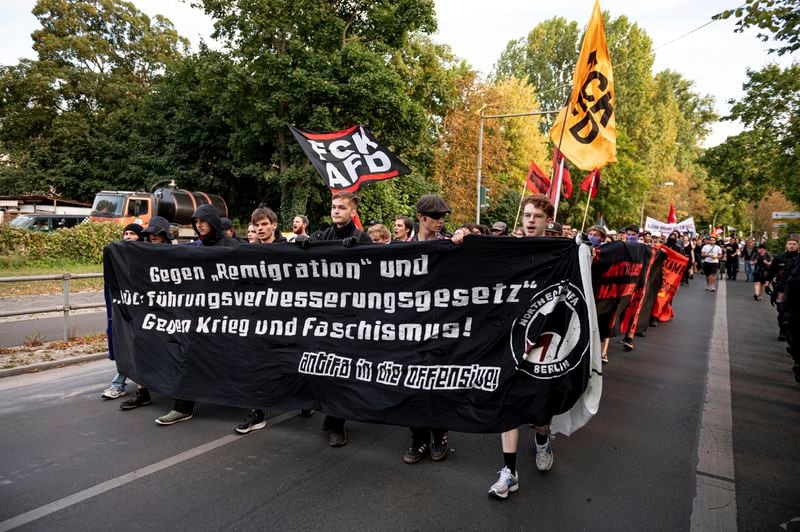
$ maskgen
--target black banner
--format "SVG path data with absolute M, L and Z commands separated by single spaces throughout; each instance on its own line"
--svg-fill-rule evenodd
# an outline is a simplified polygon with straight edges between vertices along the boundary
M 622 333 L 621 329 L 625 314 L 634 295 L 643 289 L 647 268 L 651 255 L 651 248 L 645 244 L 616 241 L 597 247 L 595 260 L 592 266 L 592 275 L 600 335 L 603 339 L 617 336 Z
M 139 383 L 169 396 L 241 407 L 312 408 L 347 419 L 412 426 L 431 426 L 470 432 L 500 432 L 530 421 L 542 422 L 559 413 L 554 429 L 568 433 L 585 423 L 597 409 L 601 386 L 597 326 L 589 272 L 589 251 L 569 240 L 471 237 L 459 246 L 448 241 L 343 247 L 340 242 L 315 242 L 306 250 L 289 244 L 243 245 L 236 248 L 161 246 L 135 242 L 117 242 L 105 247 L 105 279 L 113 300 L 114 349 L 119 370 Z
M 646 333 L 650 323 L 650 318 L 663 283 L 665 262 L 668 254 L 658 247 L 652 247 L 652 251 L 649 269 L 647 274 L 642 302 L 638 313 L 636 319 L 635 333 L 642 334 Z
M 342 131 L 321 133 L 313 132 L 289 125 L 290 130 L 328 188 L 340 192 L 355 192 L 365 182 L 389 179 L 410 173 L 410 169 L 394 154 L 385 147 L 379 144 L 367 128 L 358 125 Z

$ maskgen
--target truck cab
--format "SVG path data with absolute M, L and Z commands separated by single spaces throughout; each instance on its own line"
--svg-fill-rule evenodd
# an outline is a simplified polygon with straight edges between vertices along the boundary
M 95 196 L 89 221 L 98 222 L 114 222 L 123 225 L 134 223 L 146 227 L 153 213 L 154 201 L 151 194 L 144 192 L 112 191 L 102 191 Z

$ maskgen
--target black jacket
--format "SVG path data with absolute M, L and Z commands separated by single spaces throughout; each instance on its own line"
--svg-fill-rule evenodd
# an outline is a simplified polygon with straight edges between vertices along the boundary
M 324 230 L 317 232 L 310 237 L 311 240 L 341 240 L 347 238 L 356 238 L 358 242 L 367 243 L 372 243 L 371 238 L 365 233 L 357 228 L 352 220 L 348 224 L 340 228 L 334 225 Z

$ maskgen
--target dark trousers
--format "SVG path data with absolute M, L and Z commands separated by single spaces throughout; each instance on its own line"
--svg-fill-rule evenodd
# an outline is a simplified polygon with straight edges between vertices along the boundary
M 193 414 L 193 410 L 195 405 L 195 401 L 184 400 L 180 399 L 174 399 L 173 410 L 185 414 Z
M 735 258 L 729 258 L 726 262 L 726 266 L 728 278 L 735 281 L 738 273 L 738 260 Z
M 447 433 L 447 430 L 427 427 L 412 427 L 410 428 L 412 435 L 413 443 L 416 444 L 429 443 L 432 437 L 434 442 L 441 442 Z
M 323 423 L 323 430 L 327 430 L 333 432 L 340 433 L 344 432 L 345 419 L 340 418 L 329 415 L 327 415 Z

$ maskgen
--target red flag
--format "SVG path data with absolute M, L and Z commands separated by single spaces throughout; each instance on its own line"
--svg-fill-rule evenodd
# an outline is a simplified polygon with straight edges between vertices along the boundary
M 526 181 L 526 187 L 532 194 L 548 194 L 551 184 L 550 180 L 538 166 L 535 161 L 531 161 Z
M 593 200 L 596 196 L 600 183 L 600 169 L 594 169 L 585 179 L 580 186 L 581 190 L 582 190 L 588 193 L 591 189 L 591 197 Z
M 554 150 L 553 162 L 554 174 L 554 179 L 557 179 L 558 172 L 562 159 L 564 162 L 562 177 L 562 184 L 564 188 L 564 197 L 569 198 L 572 193 L 573 187 L 570 174 L 568 170 L 564 156 L 556 147 Z
M 676 216 L 675 209 L 673 204 L 670 205 L 670 210 L 667 218 L 667 222 L 668 224 L 672 224 L 676 223 Z

